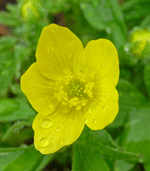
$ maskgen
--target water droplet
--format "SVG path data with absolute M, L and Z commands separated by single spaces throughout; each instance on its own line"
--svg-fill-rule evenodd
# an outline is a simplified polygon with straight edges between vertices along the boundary
M 96 72 L 95 71 L 91 71 L 90 74 L 90 78 L 93 79 L 95 78 Z
M 51 141 L 52 145 L 55 141 L 53 140 Z
M 129 52 L 129 47 L 127 46 L 123 49 L 127 52 Z
M 111 32 L 111 28 L 110 27 L 106 27 L 106 31 L 109 35 Z
M 68 54 L 67 58 L 72 58 L 74 56 L 72 54 Z
M 47 52 L 49 53 L 53 51 L 55 49 L 51 46 L 49 47 L 47 47 Z
M 62 140 L 60 143 L 61 145 L 65 143 L 63 142 Z
M 110 96 L 107 92 L 106 97 L 108 98 Z
M 85 119 L 84 122 L 86 125 L 88 123 L 88 119 Z
M 105 64 L 101 64 L 101 67 L 105 67 Z
M 41 147 L 45 147 L 48 146 L 49 143 L 47 139 L 46 138 L 42 138 L 40 141 L 40 145 Z
M 109 78 L 113 79 L 116 77 L 112 76 Z
M 92 122 L 94 124 L 98 123 L 97 122 L 97 119 L 93 119 Z
M 89 108 L 88 113 L 91 114 L 92 112 L 91 108 L 90 110 Z
M 60 121 L 58 125 L 59 125 L 60 128 L 62 125 L 62 123 Z
M 60 127 L 57 127 L 56 130 L 58 132 L 60 132 Z
M 50 120 L 45 119 L 45 121 L 44 119 L 41 125 L 42 128 L 46 129 L 50 128 L 53 124 Z
M 52 102 L 50 101 L 48 101 L 47 104 L 48 108 L 52 109 L 54 106 Z
M 102 105 L 101 106 L 101 110 L 104 111 L 106 110 L 108 106 L 104 104 Z

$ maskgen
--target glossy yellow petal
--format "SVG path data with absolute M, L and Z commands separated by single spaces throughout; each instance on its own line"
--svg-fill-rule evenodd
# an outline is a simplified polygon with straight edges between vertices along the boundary
M 99 81 L 103 79 L 104 79 L 110 82 L 115 86 L 117 85 L 119 77 L 119 64 L 117 51 L 115 47 L 109 40 L 103 39 L 97 39 L 99 40 L 94 40 L 89 42 L 85 48 L 82 61 L 82 68 L 83 72 L 92 77 L 95 77 L 94 80 Z
M 34 136 L 34 140 L 35 148 L 41 152 L 43 154 L 48 154 L 53 153 L 57 151 L 62 147 L 66 145 L 72 144 L 73 142 L 77 140 L 77 139 L 80 135 L 84 127 L 83 113 L 82 115 L 81 111 L 71 110 L 71 112 L 66 113 L 65 109 L 65 108 L 63 109 L 58 111 L 54 113 L 47 115 L 38 114 L 34 120 L 32 125 L 35 133 Z
M 41 75 L 37 67 L 37 63 L 33 63 L 26 72 L 22 75 L 21 80 L 21 89 L 28 99 L 35 110 L 41 113 L 48 114 L 54 110 L 57 104 L 58 103 L 56 99 L 52 98 L 54 97 L 52 88 L 53 84 L 50 80 L 45 77 Z
M 99 87 L 97 86 L 98 89 L 93 90 L 97 92 L 92 102 L 86 107 L 85 112 L 86 113 L 85 117 L 87 126 L 93 130 L 97 130 L 102 129 L 111 123 L 112 123 L 116 116 L 117 116 L 119 108 L 118 103 L 118 93 L 116 89 L 111 85 L 110 85 L 106 82 L 102 82 L 104 83 L 99 84 Z
M 75 34 L 72 33 L 68 28 L 60 26 L 55 24 L 51 24 L 51 25 L 46 26 L 42 31 L 38 44 L 36 52 L 37 65 L 42 75 L 46 76 L 46 77 L 51 79 L 58 80 L 60 76 L 64 75 L 64 74 L 68 69 L 72 72 L 76 72 L 76 70 L 78 70 L 79 65 L 78 65 L 82 54 L 84 49 L 82 44 Z

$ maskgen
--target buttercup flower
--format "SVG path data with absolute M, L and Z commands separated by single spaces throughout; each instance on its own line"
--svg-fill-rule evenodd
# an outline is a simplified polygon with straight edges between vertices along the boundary
M 133 48 L 133 53 L 139 55 L 140 57 L 146 45 L 146 43 L 150 43 L 150 31 L 147 29 L 142 29 L 144 30 L 135 29 L 137 30 L 133 31 L 133 33 L 132 33 L 130 38 L 131 42 L 135 42 L 136 44 Z
M 77 140 L 86 124 L 90 128 L 93 130 L 97 130 L 102 129 L 112 122 L 118 113 L 118 93 L 115 87 L 117 85 L 119 77 L 119 65 L 117 52 L 115 47 L 109 40 L 101 39 L 90 41 L 84 49 L 81 42 L 68 28 L 56 25 L 57 24 L 52 24 L 45 27 L 44 28 L 40 36 L 36 52 L 36 58 L 37 62 L 33 63 L 21 78 L 21 88 L 33 107 L 38 113 L 33 122 L 34 140 L 35 148 L 44 154 L 54 153 L 62 147 L 70 144 Z

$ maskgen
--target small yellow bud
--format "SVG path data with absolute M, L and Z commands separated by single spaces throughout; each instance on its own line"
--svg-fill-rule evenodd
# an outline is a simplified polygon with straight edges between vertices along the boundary
M 42 17 L 43 13 L 43 9 L 41 3 L 37 0 L 32 0 L 34 1 L 29 0 L 25 0 L 23 4 L 22 5 L 21 10 L 21 14 L 23 18 L 26 22 L 34 22 L 38 20 Z
M 141 56 L 145 48 L 147 43 L 150 43 L 150 31 L 147 29 L 139 30 L 141 29 L 136 29 L 131 35 L 130 39 L 131 43 L 135 43 L 135 47 L 134 45 L 132 51 L 134 54 L 138 54 L 136 55 Z

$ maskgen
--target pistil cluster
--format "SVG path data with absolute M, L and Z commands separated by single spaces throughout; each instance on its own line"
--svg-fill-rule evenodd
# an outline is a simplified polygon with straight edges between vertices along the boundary
M 81 73 L 78 73 L 76 77 L 73 75 L 69 75 L 65 76 L 56 83 L 55 94 L 55 98 L 56 98 L 64 105 L 68 105 L 71 109 L 71 107 L 75 107 L 76 110 L 79 110 L 88 103 L 91 98 L 93 98 L 93 93 L 94 83 L 89 81 L 84 74 L 80 72 Z

